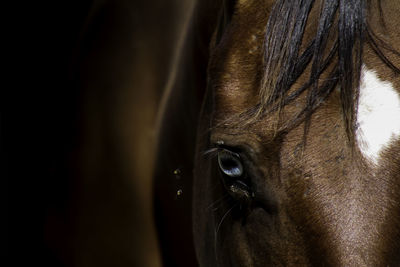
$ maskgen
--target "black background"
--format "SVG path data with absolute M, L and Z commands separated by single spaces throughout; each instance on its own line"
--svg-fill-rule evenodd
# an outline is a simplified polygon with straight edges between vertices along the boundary
M 172 52 L 185 8 L 181 1 L 141 0 L 126 1 L 74 0 L 17 3 L 11 8 L 3 8 L 6 15 L 4 42 L 8 46 L 3 50 L 6 60 L 2 93 L 1 129 L 2 177 L 7 177 L 2 187 L 3 203 L 7 205 L 5 233 L 8 241 L 6 264 L 1 266 L 20 266 L 28 264 L 38 266 L 158 266 L 158 254 L 151 219 L 149 188 L 151 170 L 153 128 L 155 116 L 169 69 Z M 134 153 L 128 151 L 138 147 L 138 152 Z M 139 170 L 142 163 L 144 170 Z

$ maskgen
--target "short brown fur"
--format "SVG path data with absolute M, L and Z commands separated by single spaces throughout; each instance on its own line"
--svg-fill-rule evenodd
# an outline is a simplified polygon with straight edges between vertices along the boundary
M 310 117 L 306 146 L 304 142 L 304 121 L 291 129 L 277 134 L 279 129 L 298 114 L 306 104 L 306 92 L 281 110 L 272 111 L 250 124 L 240 124 L 237 120 L 245 111 L 253 109 L 260 101 L 260 85 L 263 78 L 263 38 L 268 17 L 273 5 L 272 1 L 255 0 L 251 1 L 238 1 L 232 20 L 218 44 L 211 48 L 212 53 L 209 64 L 208 92 L 203 109 L 198 140 L 197 155 L 195 159 L 194 204 L 195 239 L 200 266 L 400 266 L 400 241 L 400 141 L 394 143 L 382 153 L 382 159 L 378 167 L 371 166 L 356 149 L 355 153 L 348 139 L 341 107 L 341 101 L 338 90 L 332 92 Z M 215 211 L 207 210 L 208 205 L 222 196 L 225 190 L 219 183 L 212 157 L 204 157 L 203 153 L 211 146 L 221 140 L 229 147 L 245 147 L 245 153 L 250 154 L 259 178 L 255 183 L 261 191 L 265 190 L 275 202 L 276 210 L 270 214 L 259 208 L 251 210 L 244 220 L 226 212 L 232 206 L 227 202 Z M 369 23 L 376 34 L 395 50 L 400 51 L 400 16 L 400 5 L 395 1 L 380 1 L 386 23 L 383 27 L 378 15 L 371 11 Z M 364 46 L 364 64 L 378 73 L 380 79 L 392 82 L 400 95 L 400 80 L 366 42 Z M 310 14 L 304 40 L 311 40 L 320 8 L 317 1 Z M 310 69 L 307 68 L 290 90 L 294 90 L 307 81 Z M 396 66 L 400 66 L 399 58 L 387 51 Z M 370 10 L 377 10 L 377 2 L 372 1 Z M 222 227 L 216 235 L 214 231 L 220 223 Z

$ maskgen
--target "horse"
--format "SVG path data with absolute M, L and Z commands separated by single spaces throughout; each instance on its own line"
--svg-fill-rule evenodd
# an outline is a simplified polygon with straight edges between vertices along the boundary
M 192 15 L 177 53 L 176 62 L 160 113 L 157 163 L 154 176 L 154 199 L 155 215 L 164 265 L 169 266 L 400 266 L 400 28 L 400 2 L 385 0 L 355 0 L 351 1 L 329 0 L 222 0 L 218 1 L 198 1 L 191 11 Z

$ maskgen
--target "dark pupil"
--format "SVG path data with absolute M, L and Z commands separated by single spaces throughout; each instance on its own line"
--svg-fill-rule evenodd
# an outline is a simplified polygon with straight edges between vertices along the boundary
M 243 171 L 242 169 L 242 165 L 239 159 L 235 156 L 228 152 L 221 152 L 219 155 L 219 164 L 222 171 L 227 175 L 233 177 L 239 177 L 241 176 Z

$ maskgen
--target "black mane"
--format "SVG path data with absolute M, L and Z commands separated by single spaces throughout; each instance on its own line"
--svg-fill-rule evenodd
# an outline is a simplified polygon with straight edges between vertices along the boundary
M 336 87 L 340 85 L 340 92 L 343 115 L 349 140 L 353 144 L 354 136 L 356 104 L 358 99 L 359 85 L 361 73 L 363 49 L 363 44 L 368 41 L 376 54 L 397 73 L 400 73 L 399 69 L 391 63 L 389 59 L 385 56 L 380 47 L 386 46 L 383 41 L 373 34 L 367 21 L 369 1 L 363 0 L 354 0 L 350 1 L 330 0 L 322 1 L 320 15 L 316 32 L 313 37 L 301 52 L 300 51 L 307 21 L 315 0 L 277 0 L 269 18 L 266 29 L 264 62 L 265 68 L 260 92 L 261 100 L 259 114 L 264 114 L 272 109 L 279 109 L 291 102 L 308 89 L 307 96 L 307 103 L 303 110 L 292 123 L 296 124 L 310 117 L 312 113 Z M 294 92 L 288 93 L 291 87 L 305 70 L 311 63 L 311 72 L 309 76 L 309 80 Z M 328 76 L 320 85 L 319 78 L 329 65 L 331 65 Z

